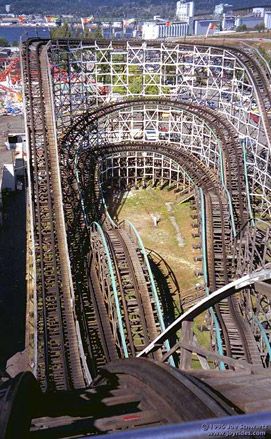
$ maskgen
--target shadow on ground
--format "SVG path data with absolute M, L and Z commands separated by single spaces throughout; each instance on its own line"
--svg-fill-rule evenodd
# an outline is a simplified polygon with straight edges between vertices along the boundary
M 16 352 L 24 349 L 25 325 L 25 311 L 26 289 L 25 277 L 26 241 L 26 218 L 25 191 L 20 192 L 10 193 L 4 198 L 4 216 L 2 229 L 0 226 L 0 368 L 4 369 L 7 359 Z

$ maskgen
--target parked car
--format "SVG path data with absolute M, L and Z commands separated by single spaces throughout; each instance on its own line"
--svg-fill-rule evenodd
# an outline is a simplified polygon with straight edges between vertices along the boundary
M 158 140 L 158 134 L 157 130 L 153 129 L 146 129 L 145 132 L 145 139 L 149 141 L 154 141 Z

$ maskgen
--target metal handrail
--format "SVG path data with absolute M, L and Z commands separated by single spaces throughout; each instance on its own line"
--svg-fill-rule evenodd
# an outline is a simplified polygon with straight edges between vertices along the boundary
M 166 328 L 164 332 L 162 333 L 137 355 L 139 357 L 147 355 L 157 349 L 163 341 L 167 340 L 172 334 L 177 332 L 181 327 L 183 321 L 192 320 L 211 307 L 222 300 L 243 289 L 257 282 L 263 281 L 271 279 L 271 269 L 261 269 L 263 270 L 256 271 L 252 273 L 235 280 L 213 292 L 208 296 L 201 300 L 180 316 Z
M 113 268 L 113 264 L 111 258 L 109 250 L 104 233 L 101 226 L 97 222 L 93 222 L 92 224 L 97 230 L 101 238 L 102 242 L 104 248 L 108 266 L 114 298 L 116 308 L 118 323 L 123 351 L 125 358 L 129 358 L 128 351 L 124 332 L 124 328 L 122 318 L 120 304 L 118 294 L 116 281 Z
M 269 356 L 270 360 L 271 358 L 271 346 L 265 330 L 264 329 L 263 325 L 261 323 L 255 315 L 252 315 L 252 318 L 258 327 L 262 336 L 265 345 L 266 345 Z
M 160 325 L 162 331 L 164 331 L 166 327 L 164 321 L 159 299 L 153 275 L 148 258 L 143 242 L 136 228 L 135 227 L 130 221 L 126 220 L 125 222 L 127 223 L 132 230 L 137 240 L 139 247 L 144 259 L 147 269 L 150 281 L 151 288 L 152 294 L 155 304 Z M 165 347 L 167 352 L 170 351 L 170 345 L 168 341 L 165 342 Z M 169 361 L 172 366 L 176 366 L 174 360 L 172 356 L 170 356 Z

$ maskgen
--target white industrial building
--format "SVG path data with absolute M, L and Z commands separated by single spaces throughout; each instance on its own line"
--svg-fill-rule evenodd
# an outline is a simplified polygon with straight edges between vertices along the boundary
M 232 5 L 223 3 L 222 3 L 215 5 L 214 14 L 215 16 L 219 16 L 223 14 L 224 13 L 228 14 L 232 13 Z
M 185 0 L 181 0 L 177 2 L 176 7 L 176 16 L 178 20 L 183 21 L 187 21 L 187 22 L 192 18 L 194 17 L 194 3 L 193 1 L 187 2 L 183 1 Z
M 255 26 L 262 24 L 263 24 L 264 20 L 263 17 L 255 15 L 248 15 L 250 16 L 245 16 L 237 17 L 235 22 L 235 26 L 238 27 L 242 25 L 245 25 L 248 29 L 252 29 L 256 27 Z
M 265 8 L 263 7 L 254 7 L 252 11 L 253 15 L 255 15 L 259 17 L 262 17 L 263 19 L 265 12 Z
M 209 35 L 213 35 L 214 33 L 219 31 L 220 27 L 220 21 L 216 20 L 208 19 L 199 19 L 194 21 L 194 35 L 198 36 L 200 35 L 204 35 L 208 34 Z
M 271 29 L 271 11 L 267 11 L 269 12 L 265 12 L 264 19 L 264 24 L 266 29 Z
M 170 38 L 183 37 L 188 34 L 188 23 L 182 22 L 176 22 L 168 23 L 170 22 L 163 23 L 149 22 L 145 22 L 142 27 L 142 38 L 145 40 L 151 40 L 161 38 Z
M 217 16 L 222 15 L 224 11 L 224 4 L 222 3 L 217 5 L 216 4 L 214 11 L 214 15 Z

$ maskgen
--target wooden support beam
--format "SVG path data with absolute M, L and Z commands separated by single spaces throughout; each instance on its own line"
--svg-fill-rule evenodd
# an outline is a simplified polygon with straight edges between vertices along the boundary
M 267 296 L 269 298 L 271 298 L 271 284 L 264 282 L 255 282 L 254 286 L 257 293 Z
M 193 341 L 193 321 L 184 321 L 182 327 L 182 341 L 180 342 L 180 346 L 184 343 L 190 345 Z M 181 348 L 180 355 L 180 361 L 179 368 L 182 370 L 186 370 L 191 368 L 192 358 L 192 352 L 186 349 Z
M 192 353 L 196 353 L 201 356 L 211 359 L 215 361 L 221 362 L 221 361 L 235 368 L 236 369 L 246 369 L 252 371 L 253 367 L 254 366 L 250 364 L 243 360 L 236 360 L 230 357 L 218 354 L 207 350 L 194 343 L 190 343 L 180 342 L 180 347 L 189 351 Z

